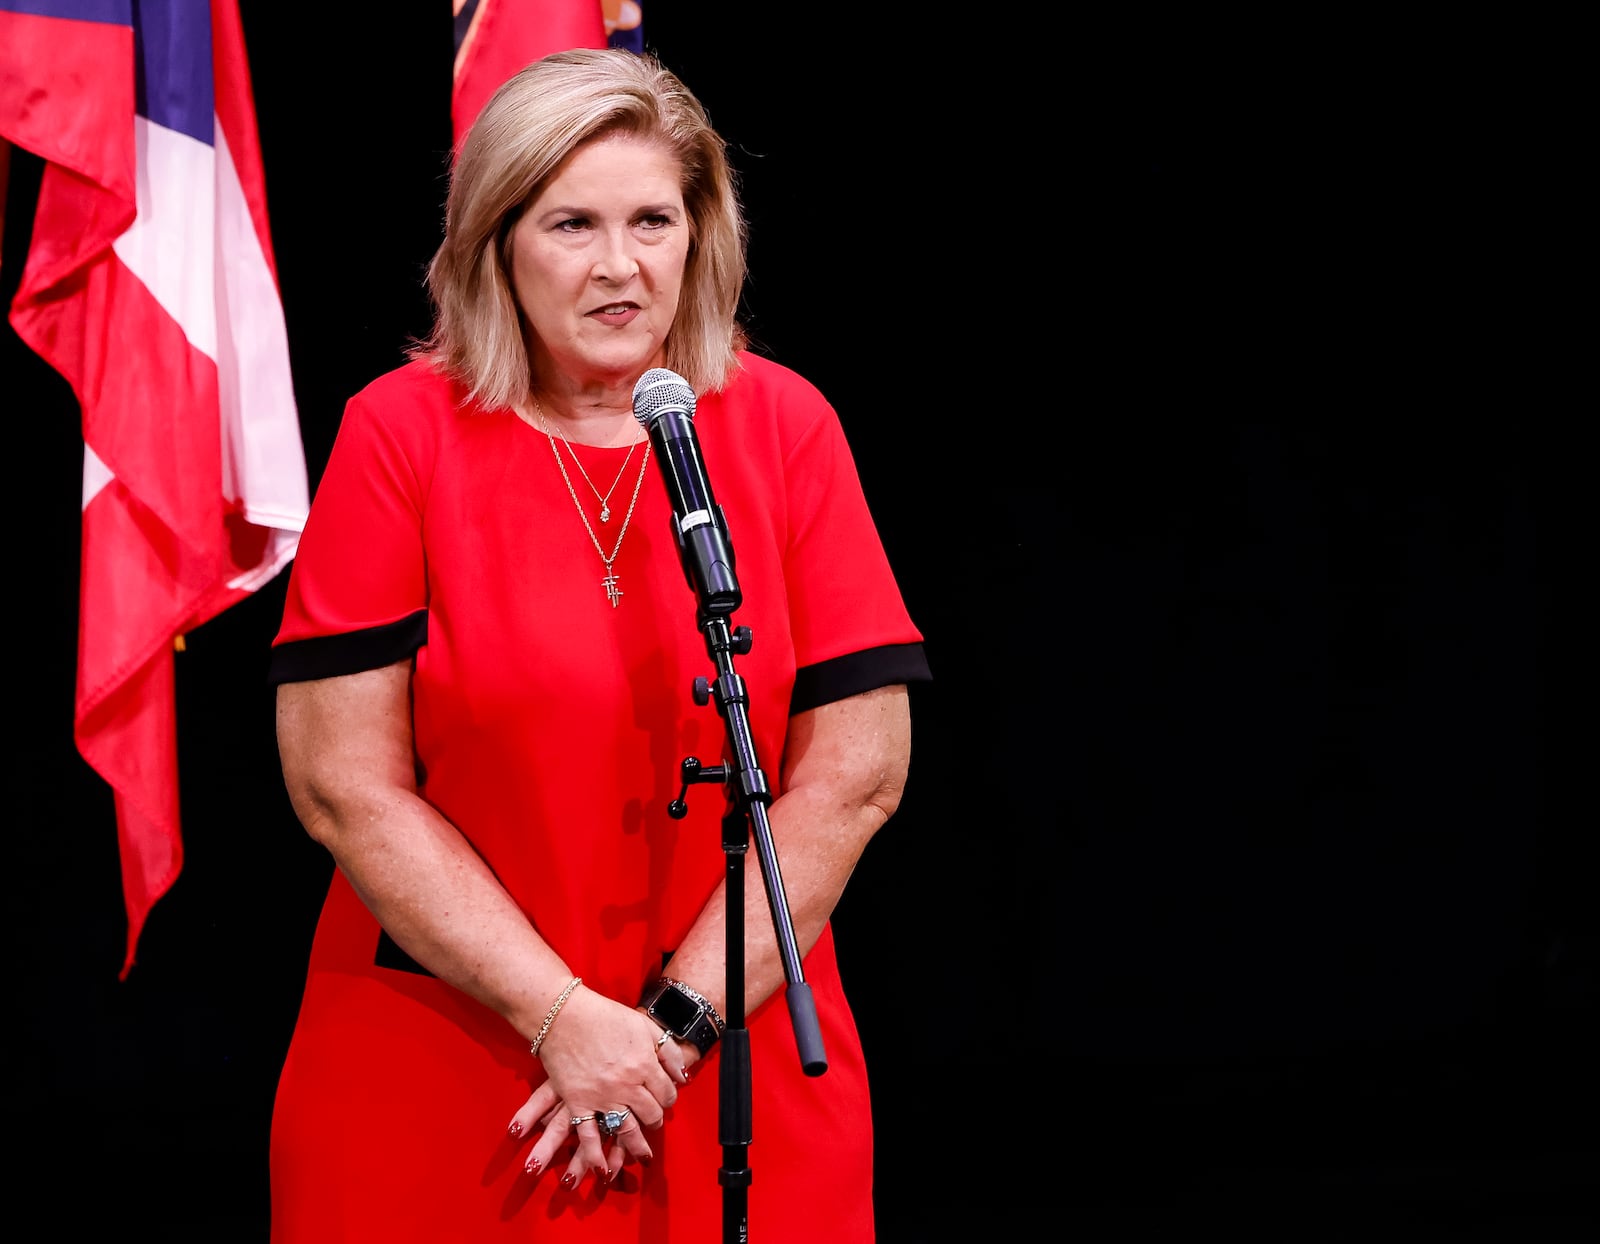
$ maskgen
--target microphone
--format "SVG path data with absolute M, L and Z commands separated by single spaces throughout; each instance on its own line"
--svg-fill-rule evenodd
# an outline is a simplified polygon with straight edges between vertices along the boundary
M 693 425 L 696 396 L 687 382 L 679 375 L 663 367 L 646 370 L 634 387 L 632 402 L 635 418 L 647 429 L 674 511 L 673 530 L 687 582 L 699 598 L 702 615 L 724 617 L 739 606 L 743 597 L 734 571 L 735 557 L 723 512 L 714 499 Z

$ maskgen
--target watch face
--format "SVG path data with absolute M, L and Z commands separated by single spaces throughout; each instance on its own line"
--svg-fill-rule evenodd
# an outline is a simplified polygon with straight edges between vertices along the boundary
M 677 1035 L 684 1035 L 700 1017 L 703 1009 L 675 989 L 669 987 L 663 990 L 660 995 L 647 1009 Z

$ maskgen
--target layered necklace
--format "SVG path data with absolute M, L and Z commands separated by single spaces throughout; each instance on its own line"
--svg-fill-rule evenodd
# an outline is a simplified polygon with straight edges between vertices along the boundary
M 620 481 L 634 450 L 645 437 L 642 426 L 610 488 L 603 496 L 589 478 L 570 443 L 558 429 L 553 430 L 537 397 L 533 395 L 532 400 L 541 426 L 545 431 L 566 487 L 605 569 L 602 585 L 613 608 L 617 607 L 623 594 L 618 585 L 619 577 L 612 569 L 642 488 L 651 449 L 650 443 L 646 442 L 639 473 L 615 543 L 608 557 L 572 484 L 556 439 L 559 434 L 569 454 L 601 504 L 600 521 L 605 524 L 610 517 L 609 499 Z

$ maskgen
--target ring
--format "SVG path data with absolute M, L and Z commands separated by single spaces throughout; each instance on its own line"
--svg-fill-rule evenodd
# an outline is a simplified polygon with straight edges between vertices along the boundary
M 595 1118 L 601 1135 L 608 1138 L 614 1136 L 631 1113 L 631 1109 L 625 1108 L 619 1111 L 607 1111 L 591 1116 Z
M 596 1119 L 596 1113 L 589 1113 L 585 1114 L 572 1116 L 569 1120 L 570 1125 L 575 1127 L 584 1122 Z
M 673 1035 L 669 1030 L 663 1030 L 656 1043 L 656 1047 L 659 1051 Z

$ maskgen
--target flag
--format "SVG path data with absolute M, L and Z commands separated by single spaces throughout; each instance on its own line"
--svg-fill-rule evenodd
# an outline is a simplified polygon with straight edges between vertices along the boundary
M 530 62 L 552 52 L 576 48 L 624 47 L 637 52 L 642 50 L 642 7 L 638 0 L 453 0 L 455 25 L 455 53 L 452 107 L 453 137 L 457 148 L 484 104 L 499 86 Z
M 255 109 L 236 0 L 0 0 L 0 136 L 44 159 L 28 257 L 8 317 L 18 336 L 69 382 L 81 408 L 84 450 L 75 739 L 79 752 L 113 790 L 128 929 L 121 979 L 131 970 L 146 917 L 182 870 L 173 652 L 186 634 L 272 579 L 294 557 L 308 507 L 309 489 L 268 222 Z

